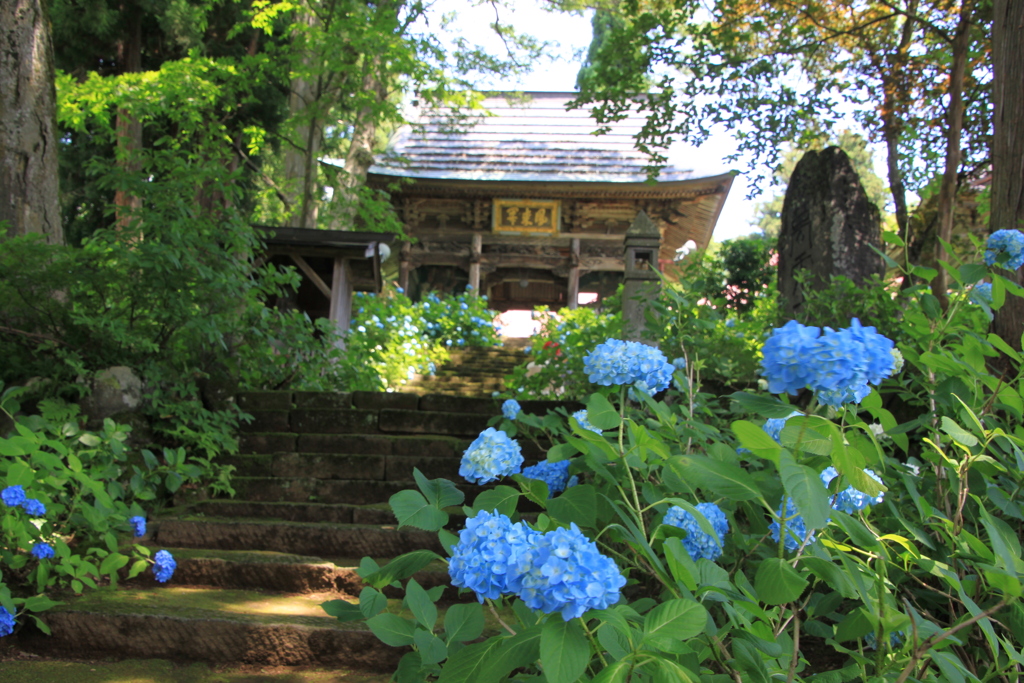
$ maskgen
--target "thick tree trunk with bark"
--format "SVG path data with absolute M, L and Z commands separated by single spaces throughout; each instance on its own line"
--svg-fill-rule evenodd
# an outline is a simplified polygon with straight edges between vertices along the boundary
M 142 147 L 143 137 L 143 125 L 123 108 L 118 108 L 116 116 L 116 133 L 117 153 L 120 165 L 131 175 L 139 171 L 137 156 Z M 142 8 L 132 7 L 128 13 L 128 28 L 127 35 L 118 45 L 119 70 L 122 74 L 142 72 L 141 54 L 142 48 L 141 17 Z M 116 209 L 116 220 L 119 228 L 127 228 L 142 206 L 141 198 L 133 195 L 120 187 L 115 191 L 114 202 Z
M 991 198 L 990 228 L 993 232 L 1000 229 L 1013 229 L 1024 230 L 1024 88 L 1024 4 L 1018 0 L 995 0 L 993 14 L 993 54 L 994 76 L 993 83 L 994 131 L 991 150 L 993 175 Z M 1024 331 L 1024 299 L 1008 296 L 1005 304 L 995 315 L 993 330 L 1015 349 L 1021 350 L 1021 336 Z M 1013 276 L 1019 282 L 1024 282 L 1024 277 L 1019 269 Z
M 50 28 L 40 0 L 0 0 L 0 223 L 6 222 L 7 236 L 37 233 L 43 235 L 49 244 L 62 244 L 64 239 L 59 208 L 55 92 Z

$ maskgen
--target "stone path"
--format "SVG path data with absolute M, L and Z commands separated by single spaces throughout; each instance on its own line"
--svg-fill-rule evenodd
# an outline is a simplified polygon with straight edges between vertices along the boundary
M 340 597 L 355 599 L 362 587 L 354 568 L 365 554 L 382 562 L 419 547 L 441 551 L 435 534 L 412 529 L 398 529 L 385 501 L 395 492 L 413 486 L 413 467 L 432 478 L 444 476 L 455 481 L 462 452 L 500 410 L 498 400 L 433 394 L 379 393 L 328 394 L 307 392 L 254 392 L 239 395 L 239 403 L 255 419 L 243 429 L 241 454 L 230 460 L 238 468 L 233 483 L 238 495 L 232 500 L 205 500 L 182 504 L 151 520 L 149 546 L 171 550 L 179 564 L 173 580 L 163 587 L 145 578 L 116 589 L 91 592 L 45 614 L 53 636 L 24 631 L 18 644 L 27 650 L 63 657 L 147 658 L 276 666 L 337 666 L 364 672 L 391 672 L 403 651 L 383 645 L 359 624 L 340 624 L 321 610 L 319 603 Z M 416 576 L 425 587 L 447 583 L 447 573 L 439 565 Z M 522 443 L 528 463 L 544 457 L 538 448 Z M 524 409 L 542 414 L 555 404 L 524 402 Z M 480 487 L 464 486 L 470 501 Z M 444 598 L 459 599 L 451 588 Z

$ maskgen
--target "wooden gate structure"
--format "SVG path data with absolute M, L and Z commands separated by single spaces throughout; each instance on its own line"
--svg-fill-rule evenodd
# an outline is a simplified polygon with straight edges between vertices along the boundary
M 732 184 L 733 174 L 701 171 L 696 149 L 688 168 L 666 167 L 655 182 L 646 181 L 646 156 L 634 148 L 633 136 L 644 122 L 638 115 L 612 125 L 605 135 L 593 135 L 596 124 L 584 110 L 565 110 L 574 93 L 523 93 L 496 93 L 484 99 L 484 113 L 452 125 L 450 111 L 424 110 L 394 137 L 387 151 L 370 170 L 369 185 L 389 192 L 407 233 L 416 240 L 398 247 L 398 282 L 414 297 L 427 290 L 458 291 L 467 284 L 488 295 L 490 307 L 499 310 L 530 308 L 537 304 L 575 307 L 580 291 L 611 295 L 622 280 L 624 235 L 639 211 L 645 211 L 660 230 L 659 266 L 671 263 L 687 242 L 705 249 Z M 704 167 L 718 166 L 720 160 L 712 159 Z

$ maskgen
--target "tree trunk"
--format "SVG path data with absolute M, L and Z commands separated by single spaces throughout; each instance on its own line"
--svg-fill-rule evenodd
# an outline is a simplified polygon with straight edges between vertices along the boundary
M 143 130 L 141 122 L 136 119 L 124 108 L 118 108 L 115 121 L 117 155 L 118 163 L 127 171 L 126 176 L 130 177 L 139 171 L 137 156 L 142 147 Z M 118 42 L 118 65 L 120 73 L 137 73 L 142 71 L 141 60 L 142 39 L 141 30 L 141 9 L 137 7 L 128 7 L 128 35 Z M 127 228 L 142 206 L 141 198 L 132 194 L 123 188 L 115 189 L 114 202 L 118 229 Z
M 0 224 L 6 223 L 5 234 L 12 236 L 34 233 L 41 234 L 49 244 L 64 244 L 64 238 L 59 209 L 56 114 L 53 57 L 49 23 L 40 0 L 0 0 Z
M 373 103 L 368 103 L 357 112 L 353 123 L 350 144 L 345 158 L 344 173 L 341 179 L 339 201 L 344 203 L 344 208 L 339 215 L 337 229 L 353 230 L 359 202 L 358 188 L 364 185 L 368 171 L 373 162 L 373 150 L 378 124 L 377 104 L 384 102 L 387 97 L 387 84 L 381 77 L 379 71 L 381 65 L 379 58 L 366 55 L 364 59 L 364 67 L 362 87 L 363 93 L 373 93 L 374 97 Z
M 993 79 L 994 131 L 991 150 L 993 176 L 991 194 L 990 230 L 1009 229 L 1024 229 L 1024 90 L 1021 86 L 1024 81 L 1024 4 L 1018 0 L 995 0 L 993 14 Z M 992 330 L 1016 350 L 1021 350 L 1021 335 L 1024 328 L 1024 299 L 1014 296 L 1007 296 L 1005 305 L 995 313 Z M 1024 282 L 1019 269 L 1013 276 L 1017 282 Z
M 288 202 L 295 210 L 291 216 L 291 227 L 315 228 L 318 216 L 317 178 L 318 162 L 322 139 L 322 116 L 317 115 L 322 96 L 321 78 L 313 78 L 308 75 L 292 78 L 289 99 L 289 109 L 292 125 L 292 133 L 284 153 L 283 168 Z M 305 30 L 316 28 L 320 22 L 318 16 L 308 5 L 304 5 L 304 15 L 301 20 L 305 25 Z M 303 71 L 317 71 L 310 68 L 309 60 L 317 58 L 307 53 L 302 59 L 306 61 Z
M 973 0 L 966 0 L 961 7 L 958 25 L 951 44 L 952 56 L 949 79 L 949 102 L 946 118 L 947 123 L 945 165 L 939 193 L 937 222 L 939 238 L 936 242 L 936 268 L 938 273 L 931 286 L 933 295 L 937 297 L 944 310 L 948 304 L 947 290 L 948 284 L 947 275 L 940 262 L 949 260 L 943 245 L 951 241 L 955 212 L 955 202 L 958 186 L 958 175 L 961 158 L 961 137 L 964 115 L 963 92 L 973 4 Z

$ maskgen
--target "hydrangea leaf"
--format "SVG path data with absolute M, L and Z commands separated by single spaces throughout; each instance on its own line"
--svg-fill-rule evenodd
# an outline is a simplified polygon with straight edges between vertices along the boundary
M 399 528 L 406 526 L 411 526 L 429 531 L 437 531 L 444 527 L 448 520 L 448 514 L 426 500 L 420 492 L 412 490 L 404 490 L 393 495 L 389 500 L 389 504 L 399 523 Z
M 483 673 L 493 663 L 492 660 L 502 640 L 497 638 L 492 638 L 480 643 L 476 643 L 464 647 L 450 657 L 443 669 L 436 683 L 476 683 L 487 680 L 497 680 L 492 678 L 486 678 Z
M 635 663 L 627 659 L 621 659 L 618 661 L 614 662 L 600 672 L 598 676 L 594 678 L 592 683 L 625 683 L 633 670 Z
M 504 515 L 511 517 L 516 510 L 517 504 L 521 493 L 510 486 L 499 485 L 494 488 L 481 492 L 474 501 L 473 510 L 485 510 L 489 512 L 496 511 Z
M 670 538 L 665 541 L 664 546 L 666 557 L 666 561 L 672 574 L 675 579 L 685 585 L 688 590 L 693 591 L 697 590 L 697 583 L 695 577 L 698 571 L 696 566 L 689 554 L 683 547 L 681 539 L 677 538 Z
M 482 634 L 484 626 L 483 606 L 478 603 L 457 603 L 448 608 L 444 618 L 444 628 L 448 642 L 461 642 L 474 640 Z
M 439 508 L 461 505 L 465 498 L 464 493 L 457 488 L 453 482 L 442 478 L 429 480 L 418 469 L 414 467 L 413 474 L 418 487 L 423 494 L 427 501 Z
M 701 679 L 688 669 L 670 659 L 663 657 L 656 658 L 657 667 L 654 676 L 654 683 L 698 683 Z
M 396 581 L 403 580 L 424 568 L 432 562 L 442 558 L 431 550 L 416 550 L 393 559 L 383 567 L 372 573 L 363 576 L 365 582 L 375 588 L 380 589 Z
M 772 557 L 762 561 L 755 576 L 754 585 L 760 601 L 772 605 L 781 605 L 798 599 L 808 584 L 807 580 L 782 559 Z
M 568 459 L 577 453 L 578 449 L 571 443 L 560 443 L 551 447 L 547 452 L 547 460 L 550 462 L 559 462 Z
M 444 642 L 434 634 L 424 629 L 417 629 L 414 633 L 413 637 L 415 645 L 420 654 L 422 662 L 427 665 L 436 664 L 447 658 L 448 654 L 447 648 Z
M 416 629 L 415 622 L 390 613 L 383 613 L 369 619 L 366 623 L 376 637 L 384 643 L 393 647 L 398 647 L 414 644 L 414 633 Z
M 758 426 L 749 421 L 743 420 L 733 421 L 731 426 L 742 446 L 758 456 L 769 460 L 778 464 L 781 445 Z
M 810 468 L 796 463 L 792 455 L 787 450 L 781 450 L 779 468 L 785 490 L 793 500 L 808 528 L 818 529 L 824 527 L 827 523 L 831 512 L 828 493 L 820 478 L 819 473 Z
M 717 496 L 739 501 L 759 499 L 762 495 L 752 476 L 742 467 L 725 462 L 704 458 L 681 456 L 673 460 L 673 465 L 679 467 L 690 477 L 691 481 L 699 482 L 700 487 L 708 489 Z
M 675 641 L 686 640 L 702 633 L 706 629 L 708 615 L 707 610 L 695 600 L 675 599 L 659 604 L 644 617 L 644 635 L 642 643 L 656 648 L 661 647 L 664 641 Z
M 745 392 L 736 392 L 728 396 L 732 401 L 736 402 L 743 411 L 770 419 L 786 418 L 793 413 L 794 406 L 783 402 L 773 397 L 752 394 Z
M 832 512 L 833 520 L 847 535 L 852 543 L 863 550 L 872 550 L 881 546 L 879 541 L 875 535 L 855 517 L 839 510 L 836 510 Z
M 542 480 L 528 477 L 521 474 L 517 474 L 512 478 L 519 484 L 523 494 L 525 495 L 527 499 L 539 505 L 543 508 L 547 508 L 548 499 L 550 492 L 548 484 Z M 511 515 L 511 512 L 505 514 Z
M 404 604 L 411 611 L 415 619 L 425 628 L 432 631 L 437 619 L 437 608 L 426 592 L 415 579 L 410 579 L 406 586 Z
M 362 589 L 359 596 L 359 609 L 363 617 L 368 619 L 384 611 L 387 607 L 387 598 L 379 591 L 368 586 Z
M 953 439 L 957 443 L 969 448 L 978 445 L 978 439 L 974 435 L 967 431 L 953 420 L 946 416 L 942 416 L 942 421 L 941 430 Z
M 815 422 L 815 418 L 808 418 L 796 416 L 787 421 L 780 434 L 780 442 L 785 447 L 817 455 L 829 455 L 832 451 L 832 443 L 829 437 L 811 427 L 811 423 Z
M 591 657 L 590 645 L 582 628 L 577 620 L 565 621 L 558 617 L 550 618 L 543 626 L 540 641 L 540 660 L 548 683 L 576 683 L 585 672 Z
M 618 428 L 621 421 L 619 414 L 608 400 L 607 398 L 600 394 L 596 393 L 590 396 L 587 403 L 587 417 L 590 424 L 599 429 L 606 430 Z
M 583 527 L 593 527 L 596 522 L 596 513 L 597 501 L 596 492 L 593 486 L 584 483 L 568 489 L 557 497 L 547 501 L 549 515 L 560 522 L 567 523 L 574 522 Z
M 534 665 L 540 657 L 540 643 L 542 635 L 542 627 L 538 624 L 518 631 L 515 636 L 501 639 L 498 651 L 488 664 L 484 675 L 478 681 L 495 681 L 502 680 L 514 670 Z
M 365 619 L 360 607 L 361 606 L 339 599 L 324 602 L 320 604 L 321 608 L 330 616 L 337 618 L 341 622 L 347 622 Z

